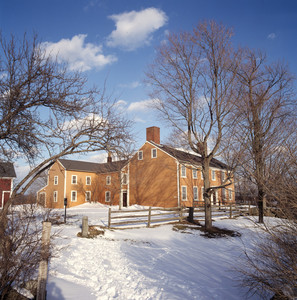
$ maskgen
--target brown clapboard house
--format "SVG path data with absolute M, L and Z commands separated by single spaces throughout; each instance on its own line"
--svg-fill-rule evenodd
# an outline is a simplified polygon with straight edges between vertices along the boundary
M 48 175 L 48 184 L 38 192 L 38 201 L 47 207 L 60 208 L 64 207 L 64 199 L 67 198 L 67 208 L 89 202 L 99 202 L 103 204 L 126 206 L 137 204 L 147 206 L 167 207 L 203 205 L 203 181 L 201 169 L 201 157 L 193 154 L 160 144 L 160 128 L 151 126 L 147 131 L 146 143 L 134 154 L 130 160 L 114 161 L 113 163 L 110 154 L 106 163 L 95 163 L 62 159 L 58 160 L 50 169 Z M 211 184 L 215 186 L 220 185 L 227 177 L 227 166 L 214 158 L 211 162 L 210 179 Z M 234 183 L 226 188 L 216 190 L 212 195 L 212 203 L 215 204 L 235 201 L 234 192 Z

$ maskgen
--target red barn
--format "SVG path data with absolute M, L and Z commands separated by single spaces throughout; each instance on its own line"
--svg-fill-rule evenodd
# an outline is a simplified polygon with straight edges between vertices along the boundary
M 10 196 L 13 188 L 13 180 L 16 176 L 16 175 L 13 164 L 8 162 L 0 162 L 0 208 L 2 208 Z

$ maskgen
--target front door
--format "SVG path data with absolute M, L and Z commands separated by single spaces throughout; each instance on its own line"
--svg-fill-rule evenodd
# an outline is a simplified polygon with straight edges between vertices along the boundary
M 127 191 L 126 191 L 124 192 L 123 193 L 123 207 L 127 207 Z

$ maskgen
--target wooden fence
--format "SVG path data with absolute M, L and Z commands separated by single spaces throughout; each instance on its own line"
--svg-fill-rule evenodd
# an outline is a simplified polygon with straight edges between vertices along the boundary
M 163 208 L 155 208 L 149 207 L 149 208 L 137 210 L 113 210 L 109 207 L 108 216 L 108 228 L 120 227 L 136 225 L 144 225 L 150 228 L 152 224 L 164 224 L 172 222 L 180 222 L 190 217 L 190 208 L 185 207 Z M 240 206 L 233 204 L 223 205 L 212 206 L 212 217 L 215 218 L 227 218 L 225 217 L 231 218 L 239 216 L 239 215 L 248 214 L 250 208 L 246 206 Z M 204 221 L 204 207 L 196 207 L 192 209 L 193 216 L 193 220 Z

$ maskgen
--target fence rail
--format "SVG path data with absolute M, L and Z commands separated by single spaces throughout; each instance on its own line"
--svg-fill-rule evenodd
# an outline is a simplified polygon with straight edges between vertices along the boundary
M 187 207 L 161 208 L 154 208 L 150 207 L 146 209 L 136 210 L 112 210 L 110 206 L 108 213 L 108 228 L 138 224 L 138 225 L 143 224 L 150 228 L 152 224 L 161 223 L 180 222 L 188 218 L 191 220 L 204 221 L 204 207 L 196 207 L 191 209 Z M 231 218 L 239 216 L 239 215 L 248 214 L 250 208 L 247 206 L 240 206 L 233 204 L 227 205 L 212 205 L 212 217 L 217 218 L 222 217 L 226 218 L 227 217 Z M 192 216 L 190 215 L 192 212 Z
M 147 227 L 150 227 L 152 223 L 166 223 L 176 221 L 181 221 L 187 217 L 183 215 L 187 213 L 188 209 L 186 208 L 174 207 L 176 208 L 155 208 L 149 207 L 148 209 L 134 210 L 113 210 L 109 207 L 108 216 L 108 229 L 115 226 L 139 224 L 139 223 L 146 224 Z M 112 221 L 116 219 L 116 222 Z

